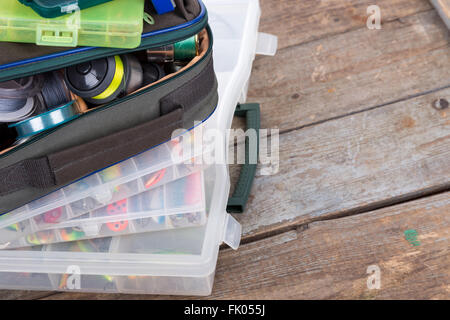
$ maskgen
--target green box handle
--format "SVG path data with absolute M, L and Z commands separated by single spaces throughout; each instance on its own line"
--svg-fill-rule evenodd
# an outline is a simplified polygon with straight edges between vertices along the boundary
M 227 213 L 243 213 L 250 194 L 256 172 L 257 164 L 250 164 L 250 152 L 249 139 L 246 135 L 245 144 L 245 163 L 242 168 L 236 188 L 233 194 L 228 200 L 227 209 Z M 250 104 L 243 104 L 237 105 L 235 112 L 235 116 L 242 117 L 246 117 L 246 129 L 253 129 L 256 131 L 257 141 L 257 159 L 259 159 L 259 140 L 260 118 L 260 105 L 256 103 L 252 103 Z

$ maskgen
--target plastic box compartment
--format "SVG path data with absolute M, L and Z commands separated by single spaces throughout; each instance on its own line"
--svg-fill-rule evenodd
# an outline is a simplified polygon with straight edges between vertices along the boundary
M 226 163 L 228 146 L 224 143 L 218 147 L 222 157 L 219 162 L 212 164 L 203 170 L 205 192 L 211 195 L 204 198 L 207 217 L 206 224 L 199 226 L 112 237 L 109 246 L 100 246 L 92 252 L 84 252 L 73 247 L 73 242 L 60 243 L 37 247 L 31 247 L 13 250 L 0 250 L 0 287 L 14 289 L 55 290 L 161 294 L 196 295 L 209 295 L 212 289 L 219 247 L 223 242 L 235 249 L 239 246 L 241 232 L 241 228 L 234 218 L 225 212 L 230 186 L 230 182 Z M 206 4 L 215 38 L 215 69 L 219 83 L 219 106 L 213 115 L 203 125 L 224 132 L 229 129 L 236 104 L 245 100 L 252 62 L 261 45 L 258 41 L 259 4 L 257 0 L 230 0 L 226 1 L 208 0 Z M 74 267 L 79 271 L 80 276 L 77 287 L 64 286 L 63 278 L 73 273 Z M 219 51 L 228 44 L 233 43 L 234 50 Z M 24 280 L 18 275 L 25 273 L 33 282 Z M 108 237 L 81 241 L 107 241 Z
M 39 231 L 22 236 L 9 244 L 6 248 L 12 248 L 71 241 L 102 237 L 116 236 L 126 234 L 147 232 L 168 229 L 172 229 L 203 225 L 206 221 L 205 202 L 205 191 L 203 187 L 203 171 L 199 171 L 188 176 L 131 197 L 114 202 L 80 217 L 55 224 Z
M 0 41 L 34 43 L 40 45 L 73 47 L 78 46 L 97 46 L 121 48 L 135 48 L 140 45 L 143 28 L 144 0 L 116 0 L 83 10 L 52 19 L 47 19 L 40 16 L 31 8 L 26 6 L 15 0 L 1 0 L 0 5 Z
M 223 181 L 225 165 L 212 165 L 205 172 L 205 190 L 211 190 L 212 197 L 207 204 L 209 208 L 207 223 L 201 226 L 144 233 L 55 244 L 10 250 L 1 250 L 0 255 L 0 288 L 16 289 L 104 292 L 153 293 L 206 295 L 211 291 L 219 246 L 224 241 L 236 248 L 239 243 L 241 231 L 239 224 L 222 209 L 226 206 L 226 198 L 222 195 L 229 187 L 229 182 Z M 76 283 L 69 283 L 77 273 L 80 275 Z
M 194 154 L 195 150 L 191 152 L 182 152 L 182 145 L 188 150 L 191 146 L 188 141 L 185 146 L 184 139 L 191 141 L 192 131 L 184 135 L 147 151 L 137 156 L 94 174 L 40 199 L 34 201 L 20 208 L 0 217 L 0 248 L 8 248 L 16 245 L 14 241 L 39 231 L 56 228 L 61 223 L 94 213 L 98 221 L 102 217 L 110 217 L 107 211 L 100 209 L 106 206 L 136 195 L 147 192 L 151 195 L 152 190 L 205 169 L 207 164 L 199 164 L 202 154 Z M 33 239 L 46 238 L 48 242 L 58 238 L 47 232 L 39 234 Z M 204 210 L 198 206 L 194 208 L 190 207 L 195 211 Z M 166 207 L 172 206 L 169 200 Z M 23 245 L 29 241 L 21 241 Z M 199 153 L 207 152 L 200 149 Z M 34 240 L 32 244 L 38 244 Z

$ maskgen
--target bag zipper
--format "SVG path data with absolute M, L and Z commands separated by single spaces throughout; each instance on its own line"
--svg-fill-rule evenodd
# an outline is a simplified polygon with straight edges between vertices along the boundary
M 4 65 L 0 65 L 0 82 L 46 72 L 58 69 L 88 61 L 105 57 L 140 51 L 175 43 L 188 38 L 198 33 L 207 26 L 208 16 L 205 6 L 201 0 L 198 0 L 201 7 L 201 11 L 199 16 L 188 22 L 181 25 L 154 31 L 143 35 L 141 45 L 133 49 L 122 49 L 91 47 L 84 47 L 49 55 L 9 64 Z

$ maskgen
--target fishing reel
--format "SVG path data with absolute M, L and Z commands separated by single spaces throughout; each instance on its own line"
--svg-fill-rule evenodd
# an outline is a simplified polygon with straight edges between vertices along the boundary
M 137 90 L 143 86 L 149 84 L 162 78 L 165 74 L 162 68 L 155 64 L 141 64 L 137 58 L 131 54 L 109 57 L 91 61 L 67 68 L 65 71 L 65 80 L 70 90 L 90 104 L 97 105 L 102 105 L 129 94 Z

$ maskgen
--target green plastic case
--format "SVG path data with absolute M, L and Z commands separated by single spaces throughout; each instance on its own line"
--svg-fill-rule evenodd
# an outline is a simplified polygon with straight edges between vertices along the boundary
M 101 4 L 112 0 L 18 0 L 23 4 L 30 7 L 37 13 L 41 16 L 45 18 L 55 18 L 72 12 L 77 9 L 81 10 Z
M 52 19 L 41 18 L 33 9 L 22 4 L 16 0 L 0 0 L 0 41 L 13 42 L 33 43 L 40 45 L 65 47 L 86 46 L 122 48 L 130 49 L 140 46 L 143 27 L 144 5 L 145 0 L 116 0 Z

